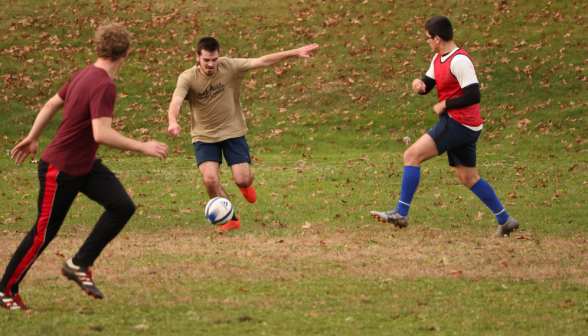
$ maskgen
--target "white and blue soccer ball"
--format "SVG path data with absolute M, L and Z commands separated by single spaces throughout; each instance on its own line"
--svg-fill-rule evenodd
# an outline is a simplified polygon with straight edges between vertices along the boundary
M 228 223 L 232 219 L 234 212 L 232 203 L 228 199 L 221 197 L 217 197 L 210 200 L 207 204 L 205 210 L 205 214 L 210 223 L 214 225 L 222 225 Z

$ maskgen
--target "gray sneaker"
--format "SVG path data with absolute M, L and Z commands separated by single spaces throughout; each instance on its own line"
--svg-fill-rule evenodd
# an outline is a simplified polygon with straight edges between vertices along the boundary
M 396 209 L 386 212 L 371 211 L 370 213 L 372 217 L 376 219 L 381 222 L 387 223 L 391 223 L 398 227 L 403 228 L 407 227 L 408 223 L 408 216 L 402 216 L 398 213 Z
M 497 229 L 494 235 L 496 237 L 500 237 L 509 236 L 511 232 L 512 232 L 519 228 L 519 223 L 511 216 L 509 216 L 506 222 L 502 225 L 498 224 Z

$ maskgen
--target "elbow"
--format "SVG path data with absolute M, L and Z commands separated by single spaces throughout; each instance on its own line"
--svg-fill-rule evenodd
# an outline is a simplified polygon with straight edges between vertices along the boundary
M 104 132 L 99 128 L 93 128 L 93 133 L 94 141 L 99 144 L 107 144 L 107 134 Z
M 94 132 L 94 141 L 99 144 L 103 144 L 104 142 L 104 137 L 98 132 Z
M 478 91 L 476 95 L 475 94 L 474 99 L 475 103 L 473 104 L 479 104 L 481 101 L 481 95 L 479 91 Z

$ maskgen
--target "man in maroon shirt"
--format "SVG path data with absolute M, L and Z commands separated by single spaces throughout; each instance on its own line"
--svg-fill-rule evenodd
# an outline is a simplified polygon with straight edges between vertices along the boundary
M 112 129 L 113 109 L 116 96 L 116 86 L 112 80 L 125 59 L 130 45 L 130 34 L 122 24 L 113 23 L 98 28 L 95 35 L 96 63 L 74 73 L 61 90 L 44 105 L 27 137 L 12 150 L 12 158 L 21 165 L 29 155 L 33 159 L 38 149 L 38 142 L 42 132 L 60 109 L 64 108 L 63 117 L 56 136 L 41 156 L 38 171 L 40 186 L 38 202 L 38 216 L 35 224 L 17 249 L 8 265 L 0 283 L 0 305 L 7 309 L 29 309 L 23 303 L 18 293 L 20 283 L 36 259 L 56 235 L 72 203 L 79 192 L 102 205 L 106 210 L 77 254 L 63 265 L 62 272 L 67 278 L 74 281 L 89 295 L 101 299 L 103 295 L 93 282 L 90 268 L 105 247 L 122 229 L 135 211 L 135 205 L 116 176 L 95 157 L 100 143 L 118 149 L 135 151 L 164 160 L 168 153 L 168 145 L 155 141 L 141 142 L 127 138 Z

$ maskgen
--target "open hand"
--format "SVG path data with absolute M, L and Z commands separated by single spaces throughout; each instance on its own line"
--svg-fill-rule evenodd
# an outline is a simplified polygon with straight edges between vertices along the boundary
M 16 146 L 13 149 L 11 153 L 11 160 L 14 159 L 16 164 L 21 164 L 25 161 L 28 156 L 30 156 L 31 160 L 34 159 L 35 155 L 38 150 L 38 140 L 34 140 L 29 138 L 26 138 Z
M 319 45 L 316 43 L 314 43 L 297 49 L 295 49 L 296 53 L 296 56 L 303 58 L 309 58 L 310 56 L 309 54 L 310 52 L 319 48 Z

